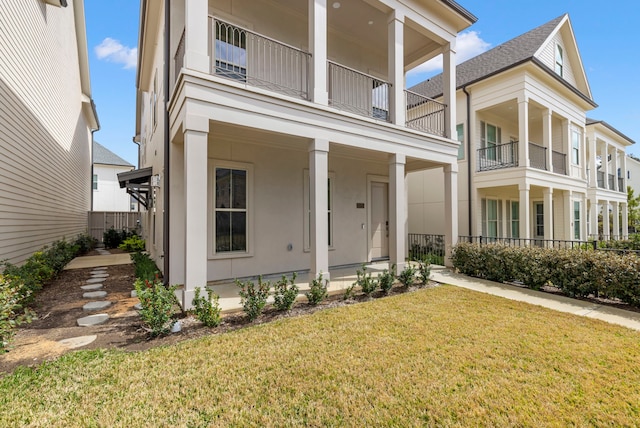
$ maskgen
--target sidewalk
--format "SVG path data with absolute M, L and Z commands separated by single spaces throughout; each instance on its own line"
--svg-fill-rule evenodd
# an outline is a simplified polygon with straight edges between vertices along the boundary
M 122 253 L 118 254 L 113 254 L 90 256 L 82 256 L 74 258 L 64 269 L 65 270 L 109 266 L 127 264 L 132 263 L 131 258 L 129 253 Z
M 623 326 L 640 331 L 640 313 L 625 310 L 562 296 L 500 283 L 469 277 L 465 275 L 455 273 L 448 269 L 440 266 L 433 266 L 431 280 L 472 290 L 544 307 L 554 310 L 597 319 L 614 324 Z

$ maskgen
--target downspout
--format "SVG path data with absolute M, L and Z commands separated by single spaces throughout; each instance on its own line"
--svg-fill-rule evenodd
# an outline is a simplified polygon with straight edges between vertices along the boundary
M 164 77 L 163 81 L 164 103 L 164 177 L 163 225 L 164 280 L 164 286 L 169 286 L 170 252 L 170 240 L 169 236 L 170 230 L 169 224 L 170 218 L 170 197 L 169 186 L 170 180 L 169 157 L 170 153 L 169 114 L 168 108 L 169 100 L 169 74 L 170 68 L 169 64 L 170 58 L 170 0 L 165 0 L 164 3 L 165 8 L 164 13 L 165 17 L 164 24 L 165 29 L 164 33 Z
M 472 189 L 471 185 L 472 181 L 471 176 L 472 169 L 471 164 L 471 131 L 470 124 L 471 120 L 470 109 L 470 99 L 471 95 L 467 90 L 466 84 L 462 89 L 466 96 L 466 128 L 467 134 L 466 138 L 467 144 L 467 171 L 468 175 L 467 179 L 468 195 L 468 235 L 471 236 L 472 234 L 472 219 L 471 215 L 472 209 Z

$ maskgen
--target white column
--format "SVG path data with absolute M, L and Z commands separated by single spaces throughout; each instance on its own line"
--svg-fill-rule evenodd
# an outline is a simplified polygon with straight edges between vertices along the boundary
M 621 239 L 628 239 L 628 204 L 626 203 L 622 203 L 620 204 L 621 208 L 621 218 L 622 224 Z
M 329 279 L 328 241 L 329 241 L 327 216 L 328 204 L 328 158 L 329 144 L 328 140 L 316 139 L 310 142 L 309 147 L 310 202 L 311 217 L 310 220 L 310 251 L 311 255 L 310 276 L 315 279 L 321 272 L 324 279 Z
M 571 190 L 566 190 L 564 196 L 564 211 L 565 215 L 564 222 L 565 226 L 564 239 L 567 240 L 571 240 L 574 238 L 573 229 L 573 203 L 572 199 L 573 195 Z
M 581 225 L 581 239 L 586 241 L 588 233 L 587 217 L 589 213 L 588 214 L 587 205 L 587 198 L 586 194 L 583 194 L 581 200 L 581 219 L 580 217 Z
M 500 215 L 503 220 L 502 222 L 501 229 L 499 232 L 499 236 L 504 237 L 509 237 L 510 233 L 509 228 L 510 230 L 510 218 L 508 217 L 508 213 L 507 204 L 510 202 L 507 200 L 501 200 L 501 213 Z
M 553 188 L 544 188 L 543 192 L 544 201 L 543 199 L 544 212 L 544 239 L 549 240 L 554 239 L 553 226 Z
M 620 239 L 620 231 L 619 210 L 619 206 L 618 202 L 613 202 L 612 205 L 612 222 L 613 224 L 612 239 Z
M 450 258 L 453 246 L 457 245 L 458 235 L 458 180 L 457 176 L 458 172 L 458 162 L 444 167 L 444 176 L 445 180 L 444 184 L 445 196 L 445 265 L 451 266 L 451 260 Z
M 528 98 L 520 99 L 519 97 L 518 102 L 518 112 L 519 134 L 519 166 L 523 167 L 527 167 L 530 165 L 529 156 L 529 148 L 528 141 L 529 143 L 528 114 Z
M 604 176 L 604 184 L 603 188 L 607 189 L 609 188 L 608 183 L 609 166 L 608 157 L 609 151 L 609 147 L 607 143 L 603 144 L 602 152 L 603 154 L 601 155 L 602 159 L 602 163 L 601 170 L 603 172 Z
M 405 166 L 406 160 L 405 155 L 399 154 L 394 154 L 389 161 L 389 242 L 390 262 L 397 265 L 398 272 L 404 269 L 405 257 L 406 253 L 405 222 L 407 216 L 406 212 L 405 189 Z
M 589 220 L 590 226 L 589 235 L 592 237 L 597 239 L 598 235 L 598 200 L 591 200 L 589 207 Z
M 529 184 L 519 184 L 519 216 L 520 228 L 519 232 L 520 238 L 525 239 L 530 239 L 531 236 L 530 231 L 530 188 Z
M 612 170 L 609 174 L 613 174 L 614 178 L 613 183 L 613 188 L 609 189 L 612 190 L 617 191 L 618 189 L 617 181 L 618 173 L 617 174 L 618 166 L 618 150 L 614 147 L 613 146 L 612 159 Z
M 190 69 L 206 73 L 210 73 L 209 45 L 208 16 L 208 0 L 185 0 L 185 46 L 184 67 Z
M 311 90 L 310 97 L 313 102 L 324 105 L 328 105 L 327 77 L 327 0 L 309 0 L 308 8 L 309 38 L 309 46 L 312 64 L 311 68 L 310 83 Z
M 185 213 L 186 207 L 184 191 L 185 187 L 184 180 L 184 170 L 185 166 L 184 155 L 184 144 L 178 144 L 172 142 L 170 148 L 170 183 L 166 183 L 164 174 L 161 182 L 162 186 L 166 185 L 170 185 L 170 249 L 164 249 L 165 255 L 169 254 L 169 259 L 170 267 L 168 280 L 170 284 L 185 284 L 185 279 L 184 275 L 185 269 L 184 259 L 185 255 Z M 155 207 L 156 213 L 156 220 L 163 213 Z
M 553 171 L 553 158 L 552 154 L 553 152 L 552 129 L 552 113 L 553 113 L 551 109 L 547 109 L 542 112 L 543 139 L 543 144 L 547 149 L 546 157 L 547 171 Z
M 563 121 L 563 130 L 566 158 L 566 163 L 565 168 L 566 166 L 567 175 L 572 176 L 572 167 L 573 163 L 572 156 L 572 146 L 571 127 L 571 123 L 568 119 Z
M 185 279 L 183 295 L 183 308 L 191 308 L 195 287 L 206 287 L 207 281 L 207 172 L 208 153 L 207 132 L 187 129 L 184 133 L 184 186 L 185 216 L 184 228 L 185 238 L 185 250 L 184 254 L 185 266 Z
M 607 240 L 611 239 L 611 233 L 609 219 L 609 201 L 603 199 L 602 204 L 603 227 L 603 240 Z
M 391 122 L 401 126 L 405 125 L 404 79 L 404 15 L 395 9 L 389 17 L 388 24 L 388 78 L 392 85 L 389 91 L 389 105 L 391 117 Z
M 621 153 L 621 172 L 623 187 L 624 188 L 619 190 L 624 193 L 627 194 L 627 158 L 626 154 L 623 150 Z M 626 234 L 628 233 L 627 229 L 624 229 L 624 233 Z
M 581 128 L 580 141 L 580 166 L 581 176 L 583 179 L 587 179 L 586 174 L 587 166 L 587 158 L 586 153 L 587 149 L 586 130 L 587 129 Z
M 455 39 L 443 48 L 443 100 L 446 105 L 445 112 L 445 135 L 452 139 L 456 139 L 456 59 L 456 42 Z
M 589 187 L 596 188 L 597 186 L 597 145 L 595 135 L 591 136 L 593 137 L 588 138 L 589 150 Z

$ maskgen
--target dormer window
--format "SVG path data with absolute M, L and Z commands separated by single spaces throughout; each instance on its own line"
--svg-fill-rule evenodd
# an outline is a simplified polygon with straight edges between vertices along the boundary
M 563 63 L 564 65 L 563 51 L 562 47 L 560 45 L 556 45 L 555 58 L 555 71 L 559 76 L 563 76 Z

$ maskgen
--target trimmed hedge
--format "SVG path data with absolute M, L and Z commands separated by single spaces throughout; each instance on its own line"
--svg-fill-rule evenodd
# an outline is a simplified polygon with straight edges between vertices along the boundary
M 586 297 L 590 295 L 608 298 L 616 298 L 633 306 L 640 307 L 640 258 L 634 254 L 626 254 L 622 255 L 610 252 L 579 249 L 552 249 L 533 247 L 510 247 L 498 244 L 479 246 L 478 244 L 460 243 L 454 247 L 452 258 L 453 266 L 461 273 L 476 277 L 499 282 L 519 282 L 528 288 L 539 289 L 545 285 L 553 285 L 570 297 Z

